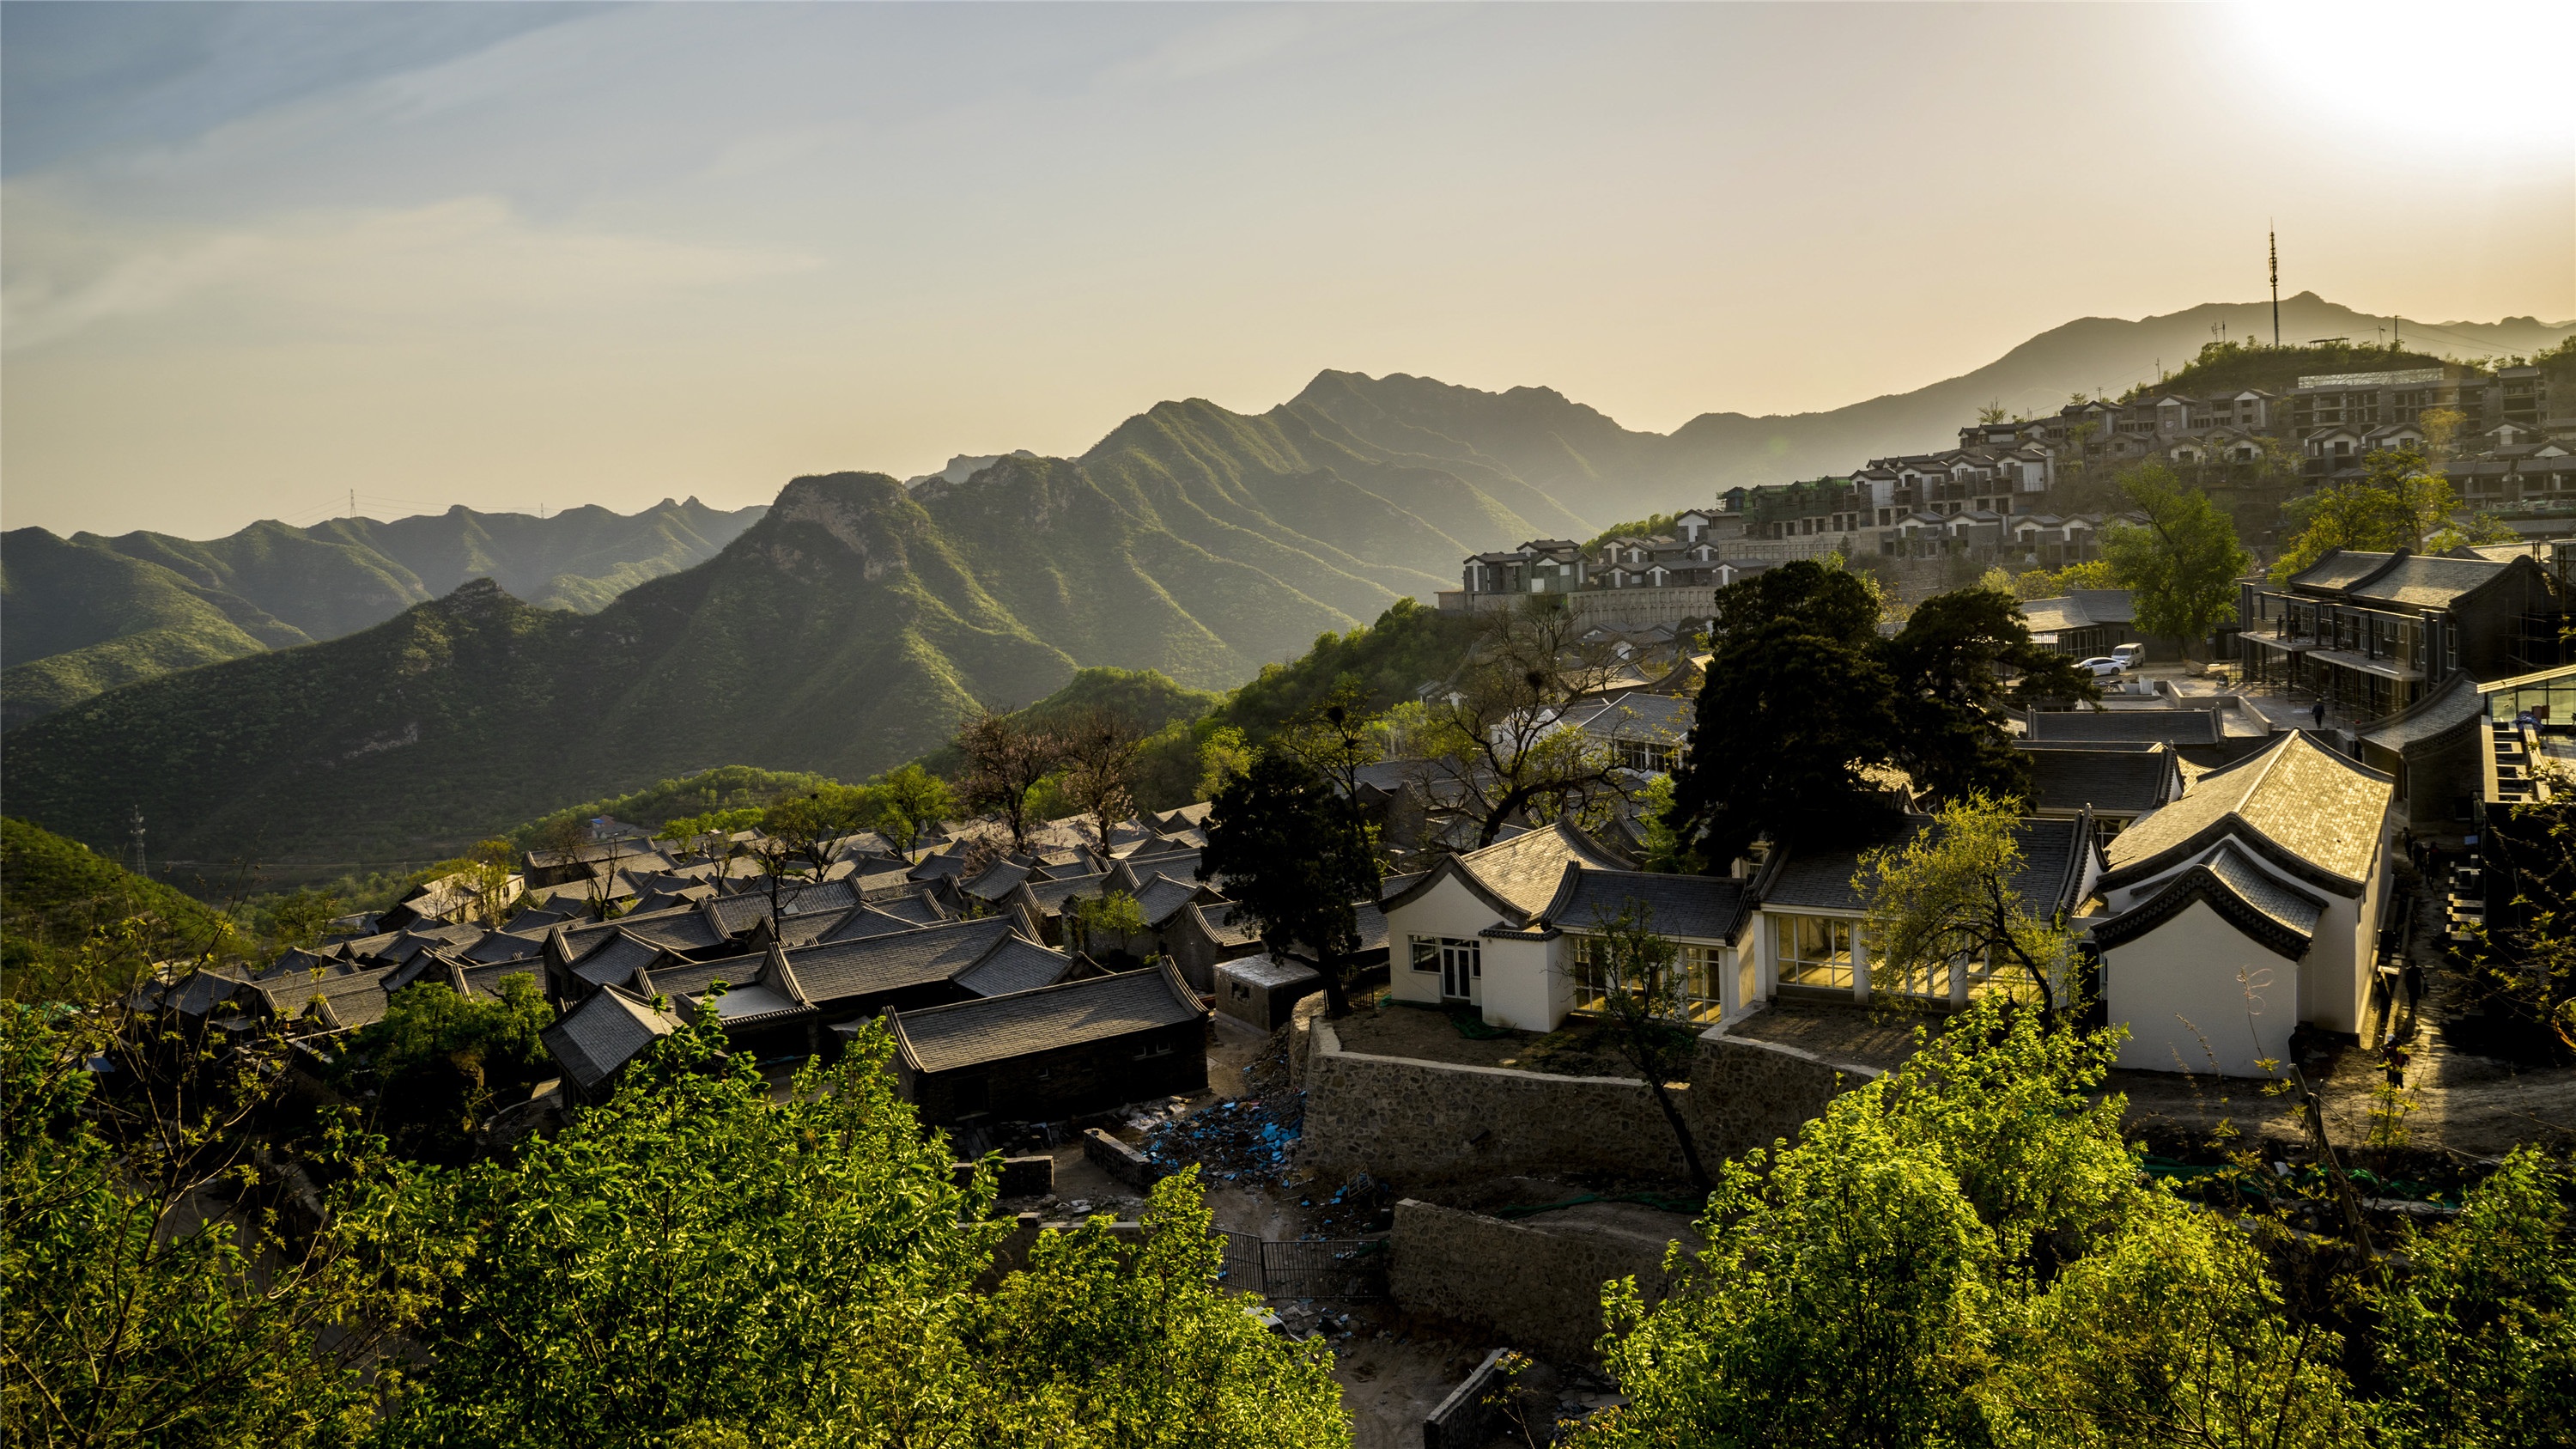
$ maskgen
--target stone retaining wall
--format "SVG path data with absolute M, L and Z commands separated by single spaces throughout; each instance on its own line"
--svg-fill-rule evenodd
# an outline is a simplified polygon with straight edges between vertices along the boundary
M 1634 1177 L 1684 1179 L 1686 1166 L 1668 1123 L 1643 1081 L 1626 1078 L 1568 1076 L 1348 1052 L 1323 1017 L 1301 1013 L 1305 1118 L 1298 1161 L 1332 1181 L 1363 1171 L 1400 1184 L 1474 1180 L 1527 1171 L 1606 1171 Z M 1791 1136 L 1836 1094 L 1878 1075 L 1865 1067 L 1834 1063 L 1793 1047 L 1727 1037 L 1715 1030 L 1702 1037 L 1690 1084 L 1674 1091 L 1706 1165 Z
M 1600 1171 L 1667 1178 L 1684 1176 L 1684 1164 L 1672 1133 L 1643 1083 L 1633 1079 L 1564 1076 L 1346 1052 L 1329 1021 L 1312 1018 L 1305 1073 L 1305 1115 L 1298 1161 L 1333 1182 L 1363 1170 L 1402 1184 L 1479 1179 L 1535 1169 Z
M 1557 1361 L 1592 1362 L 1602 1332 L 1601 1288 L 1609 1280 L 1634 1276 L 1647 1303 L 1659 1302 L 1670 1284 L 1662 1264 L 1666 1247 L 1612 1234 L 1552 1231 L 1537 1223 L 1514 1223 L 1406 1198 L 1396 1208 L 1389 1279 L 1391 1295 L 1406 1311 L 1460 1324 Z

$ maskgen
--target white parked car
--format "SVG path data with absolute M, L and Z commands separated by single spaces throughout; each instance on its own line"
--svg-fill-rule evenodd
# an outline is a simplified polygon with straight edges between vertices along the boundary
M 2081 660 L 2076 667 L 2089 670 L 2097 678 L 2117 676 L 2123 673 L 2126 666 L 2121 658 L 2104 656 Z

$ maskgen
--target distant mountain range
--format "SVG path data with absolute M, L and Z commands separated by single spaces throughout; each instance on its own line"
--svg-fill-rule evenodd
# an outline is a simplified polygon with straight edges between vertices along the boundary
M 402 520 L 337 519 L 301 529 L 266 520 L 223 539 L 195 542 L 143 531 L 112 538 L 83 532 L 65 539 L 35 527 L 0 533 L 0 727 L 12 727 L 125 683 L 195 666 L 347 635 L 483 576 L 537 605 L 593 612 L 636 583 L 692 566 L 714 555 L 766 510 L 715 510 L 693 498 L 627 515 L 589 506 L 546 517 L 479 513 L 462 507 Z
M 1255 417 L 1200 400 L 1166 402 L 1126 421 L 1076 459 L 1009 454 L 959 459 L 907 484 L 873 472 L 799 478 L 757 519 L 709 512 L 672 518 L 663 550 L 397 552 L 380 540 L 411 526 L 472 519 L 478 539 L 539 521 L 463 514 L 364 527 L 362 537 L 260 524 L 218 547 L 132 537 L 6 535 L 10 677 L 108 645 L 125 682 L 0 737 L 11 811 L 81 840 L 113 844 L 140 806 L 160 859 L 386 860 L 427 856 L 582 799 L 719 764 L 817 770 L 849 779 L 913 758 L 945 741 L 963 711 L 1032 701 L 1085 665 L 1154 669 L 1199 688 L 1229 687 L 1390 605 L 1449 585 L 1464 554 L 1536 537 L 1582 537 L 1626 518 L 1705 501 L 1736 484 L 1846 471 L 1875 456 L 1953 443 L 1978 406 L 2054 407 L 2075 389 L 2117 391 L 2161 358 L 2178 368 L 2226 321 L 2232 336 L 2268 307 L 2210 307 L 2137 322 L 2090 319 L 2051 331 L 1985 368 L 1914 393 L 1793 417 L 1704 414 L 1671 435 L 1637 432 L 1546 388 L 1495 394 L 1402 375 L 1320 374 L 1297 397 Z M 2576 329 L 2521 321 L 2452 330 L 2462 353 L 2534 351 Z M 2283 302 L 2286 335 L 2352 334 L 2371 320 L 2303 295 Z M 159 648 L 231 660 L 152 678 Z M 93 614 L 27 609 L 78 592 Z M 719 519 L 749 523 L 718 550 Z

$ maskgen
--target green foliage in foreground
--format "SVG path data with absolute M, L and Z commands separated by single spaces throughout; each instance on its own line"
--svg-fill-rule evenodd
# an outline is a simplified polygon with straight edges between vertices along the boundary
M 121 1098 L 109 1103 L 81 1064 L 113 1041 L 97 1017 L 53 1022 L 11 1007 L 0 1031 L 0 1407 L 13 1443 L 213 1445 L 1088 1445 L 1329 1446 L 1348 1442 L 1325 1348 L 1275 1339 L 1213 1283 L 1218 1264 L 1195 1177 L 1170 1178 L 1155 1189 L 1142 1252 L 1114 1242 L 1101 1222 L 1040 1243 L 1023 1269 L 976 1295 L 1006 1224 L 986 1220 L 992 1176 L 953 1186 L 945 1141 L 922 1134 L 887 1073 L 888 1039 L 874 1028 L 834 1067 L 809 1066 L 779 1099 L 749 1060 L 724 1061 L 712 1021 L 672 1038 L 635 1069 L 615 1099 L 506 1159 L 456 1169 L 390 1160 L 379 1140 L 336 1139 L 345 1150 L 306 1159 L 335 1173 L 330 1226 L 298 1236 L 209 1178 L 246 1183 L 269 1074 L 184 1051 L 126 1055 Z M 376 1043 L 395 1057 L 448 1038 L 404 1029 Z M 187 1115 L 174 1135 L 138 1130 Z
M 415 1330 L 435 1356 L 394 1383 L 384 1443 L 554 1446 L 567 1443 L 911 1444 L 1325 1444 L 1342 1442 L 1337 1396 L 1322 1347 L 1276 1341 L 1210 1285 L 1217 1265 L 1194 1178 L 1160 1184 L 1148 1216 L 1151 1239 L 1133 1276 L 1120 1268 L 1100 1226 L 1053 1243 L 989 1299 L 969 1294 L 1005 1225 L 983 1220 L 992 1180 L 953 1187 L 945 1144 L 920 1133 L 885 1069 L 889 1042 L 874 1029 L 833 1068 L 809 1065 L 779 1101 L 749 1060 L 717 1061 L 714 1029 L 676 1036 L 615 1100 L 512 1162 L 404 1173 L 361 1212 L 362 1230 L 391 1260 L 447 1263 L 446 1293 Z
M 86 1001 L 124 988 L 137 953 L 108 953 L 96 948 L 102 931 L 139 937 L 140 955 L 152 959 L 195 956 L 231 941 L 233 921 L 182 892 L 143 878 L 84 846 L 18 819 L 0 819 L 0 999 Z
M 2422 1268 L 2363 1290 L 2385 1321 L 2375 1398 L 2346 1380 L 2339 1336 L 2287 1312 L 2265 1254 L 2301 1249 L 2262 1218 L 2227 1218 L 2140 1177 L 2138 1150 L 2120 1141 L 2121 1097 L 2089 1098 L 2115 1057 L 2120 1034 L 2045 1030 L 2039 1012 L 2005 1015 L 1991 1002 L 1960 1019 L 1897 1072 L 1841 1097 L 1792 1144 L 1730 1164 L 1699 1225 L 1710 1251 L 1677 1259 L 1677 1291 L 1649 1308 L 1628 1279 L 1606 1290 L 1608 1364 L 1634 1403 L 1581 1436 L 1583 1446 L 2178 1446 L 2507 1445 L 2565 1441 L 2576 1398 L 2576 1282 L 2559 1172 L 2527 1149 L 2478 1190 L 2463 1221 L 2403 1245 Z
M 340 1059 L 344 1087 L 353 1090 L 372 1083 L 382 1107 L 376 1126 L 399 1154 L 419 1160 L 460 1161 L 470 1153 L 473 1129 L 503 1093 L 554 1074 L 538 1035 L 555 1017 L 530 975 L 511 975 L 499 982 L 499 1001 L 468 1000 L 440 982 L 418 982 L 394 994 L 383 1017 L 353 1035 Z

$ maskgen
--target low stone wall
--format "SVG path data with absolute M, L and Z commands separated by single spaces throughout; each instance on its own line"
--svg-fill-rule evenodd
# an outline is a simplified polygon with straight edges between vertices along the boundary
M 1144 1154 L 1100 1129 L 1085 1129 L 1083 1147 L 1086 1159 L 1102 1168 L 1109 1176 L 1127 1186 L 1148 1191 L 1162 1175 Z
M 1299 1162 L 1333 1181 L 1363 1170 L 1402 1184 L 1477 1179 L 1536 1169 L 1589 1170 L 1669 1178 L 1686 1175 L 1678 1144 L 1643 1082 L 1632 1079 L 1560 1076 L 1508 1069 L 1446 1064 L 1344 1051 L 1330 1022 L 1311 1017 L 1304 1077 L 1306 1096 Z
M 1880 1076 L 1876 1069 L 1833 1061 L 1795 1047 L 1774 1043 L 1739 1039 L 1713 1034 L 1703 1036 L 1692 1079 L 1691 1114 L 1695 1140 L 1709 1163 L 1795 1137 L 1802 1124 L 1821 1115 L 1832 1098 Z
M 1345 1052 L 1329 1021 L 1301 1014 L 1305 1047 L 1301 1081 L 1307 1093 L 1299 1162 L 1333 1180 L 1363 1171 L 1401 1184 L 1473 1180 L 1525 1171 L 1606 1171 L 1634 1177 L 1686 1178 L 1686 1165 L 1668 1123 L 1644 1082 L 1629 1078 L 1577 1077 Z M 1702 1037 L 1689 1086 L 1674 1091 L 1704 1163 L 1710 1164 L 1794 1134 L 1835 1095 L 1878 1075 L 1867 1068 L 1831 1062 L 1796 1048 L 1711 1034 Z
M 1397 1204 L 1389 1281 L 1392 1297 L 1406 1310 L 1485 1331 L 1495 1339 L 1559 1361 L 1591 1362 L 1603 1331 L 1601 1288 L 1609 1280 L 1634 1276 L 1647 1303 L 1659 1302 L 1670 1284 L 1662 1263 L 1667 1246 L 1610 1233 L 1553 1231 L 1535 1223 L 1515 1223 L 1408 1199 Z
M 1007 1274 L 1025 1269 L 1042 1234 L 1069 1233 L 1083 1226 L 1081 1222 L 1062 1220 L 1043 1220 L 1038 1213 L 1018 1214 L 1009 1233 L 997 1244 L 992 1260 L 973 1286 L 973 1292 L 991 1293 Z M 1106 1228 L 1124 1263 L 1132 1265 L 1146 1238 L 1143 1224 L 1133 1221 L 1112 1221 Z
M 1045 1196 L 1053 1191 L 1054 1162 L 1051 1156 L 1038 1155 L 1003 1158 L 998 1176 L 997 1195 L 1006 1198 Z M 974 1162 L 960 1162 L 952 1165 L 952 1183 L 961 1188 L 969 1184 L 979 1164 Z

